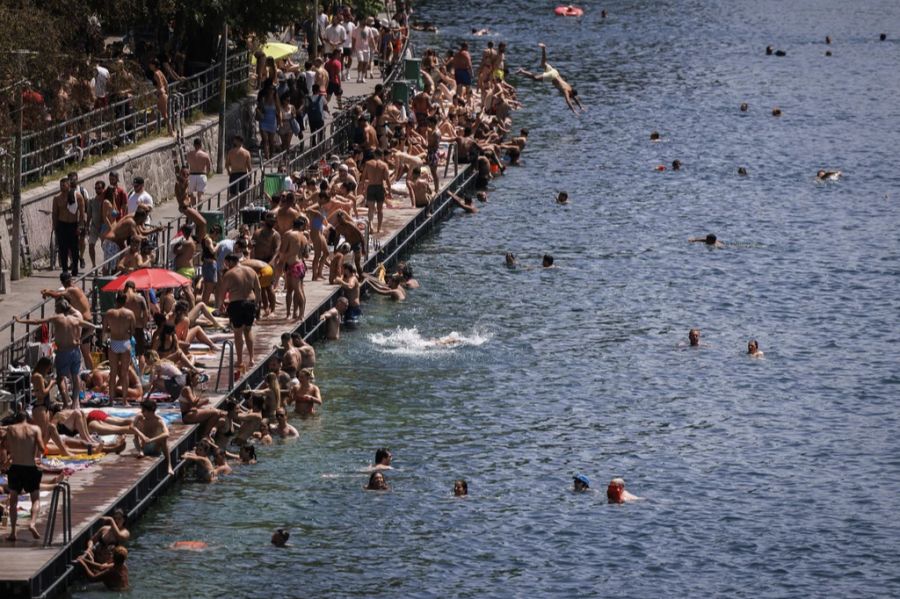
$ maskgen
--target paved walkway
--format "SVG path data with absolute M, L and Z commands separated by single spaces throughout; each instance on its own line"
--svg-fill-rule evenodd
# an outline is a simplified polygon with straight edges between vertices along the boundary
M 37 270 L 30 276 L 17 281 L 6 281 L 6 295 L 0 295 L 0 313 L 3 321 L 10 320 L 13 316 L 22 314 L 41 301 L 40 292 L 43 288 L 59 288 L 59 270 Z M 349 98 L 368 95 L 372 93 L 376 84 L 380 83 L 380 79 L 370 79 L 361 84 L 355 82 L 355 70 L 351 75 L 351 81 L 343 83 L 344 97 Z M 153 223 L 164 223 L 179 216 L 176 202 L 164 197 L 162 202 L 157 201 L 153 211 Z M 227 188 L 228 182 L 228 174 L 212 174 L 208 180 L 205 197 L 215 194 Z M 190 139 L 193 132 L 207 125 L 218 117 L 208 117 L 185 128 L 185 139 Z M 336 98 L 332 98 L 329 109 L 337 114 Z M 142 152 L 147 150 L 140 144 L 128 151 Z M 254 152 L 254 169 L 260 172 L 260 167 Z M 330 119 L 326 116 L 326 129 L 330 135 Z M 89 269 L 91 265 L 87 250 L 84 255 Z M 97 247 L 98 259 L 102 257 L 102 251 L 98 242 Z M 150 140 L 148 144 L 159 143 L 159 140 Z M 308 131 L 304 140 L 309 141 Z

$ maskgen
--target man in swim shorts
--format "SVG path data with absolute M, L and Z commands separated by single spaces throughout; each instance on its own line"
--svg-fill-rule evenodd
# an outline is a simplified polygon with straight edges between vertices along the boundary
M 140 404 L 141 409 L 140 414 L 134 418 L 134 428 L 136 432 L 134 438 L 135 445 L 138 450 L 138 459 L 146 456 L 153 457 L 163 455 L 169 476 L 174 474 L 167 442 L 169 433 L 165 420 L 156 413 L 157 405 L 155 400 L 146 397 Z
M 293 318 L 302 318 L 305 314 L 306 299 L 303 285 L 306 269 L 304 258 L 308 251 L 309 240 L 305 232 L 308 222 L 304 216 L 297 216 L 294 221 L 292 229 L 283 235 L 278 263 L 283 265 L 286 289 L 285 301 L 286 305 L 286 317 L 291 319 L 293 305 Z
M 202 195 L 206 189 L 207 177 L 211 172 L 212 168 L 211 159 L 208 153 L 202 149 L 202 141 L 198 138 L 193 139 L 193 150 L 187 153 L 186 157 L 186 161 L 189 167 L 188 192 L 195 195 L 197 205 L 201 203 Z
M 468 51 L 468 43 L 462 42 L 458 51 L 453 55 L 452 64 L 454 71 L 454 79 L 457 84 L 459 96 L 468 100 L 474 77 L 471 55 Z
M 252 329 L 257 313 L 257 300 L 262 294 L 258 276 L 252 268 L 239 264 L 239 255 L 232 253 L 225 257 L 225 271 L 221 279 L 216 294 L 219 312 L 225 312 L 224 302 L 227 296 L 228 302 L 227 313 L 232 327 L 239 368 L 243 366 L 243 353 L 245 341 L 248 352 L 249 362 L 252 366 L 254 351 Z
M 4 443 L 6 453 L 12 461 L 7 473 L 10 494 L 9 503 L 10 534 L 5 539 L 9 541 L 16 541 L 17 512 L 18 498 L 20 494 L 25 493 L 29 495 L 32 503 L 30 523 L 28 529 L 35 539 L 40 538 L 36 526 L 41 507 L 40 502 L 40 487 L 42 472 L 37 466 L 40 462 L 44 445 L 39 426 L 26 423 L 26 414 L 23 410 L 16 413 L 13 419 L 13 424 L 7 427 Z
M 182 226 L 180 230 L 181 238 L 176 244 L 174 248 L 175 253 L 174 260 L 175 271 L 188 279 L 193 280 L 196 270 L 193 264 L 194 255 L 196 254 L 196 244 L 193 238 L 194 228 L 192 224 L 188 223 Z
M 390 183 L 391 177 L 389 167 L 383 159 L 383 152 L 379 149 L 366 153 L 367 158 L 360 177 L 360 189 L 364 189 L 366 194 L 366 203 L 368 210 L 368 222 L 371 229 L 373 214 L 377 214 L 377 233 L 381 232 L 383 217 L 383 206 L 386 198 L 390 192 Z
M 109 338 L 109 358 L 110 366 L 109 389 L 110 400 L 115 401 L 116 380 L 122 385 L 123 391 L 128 388 L 129 372 L 132 348 L 131 340 L 135 333 L 136 321 L 134 313 L 125 306 L 128 298 L 124 291 L 116 294 L 115 303 L 116 307 L 106 312 L 103 327 Z M 127 393 L 122 398 L 124 404 L 128 405 Z

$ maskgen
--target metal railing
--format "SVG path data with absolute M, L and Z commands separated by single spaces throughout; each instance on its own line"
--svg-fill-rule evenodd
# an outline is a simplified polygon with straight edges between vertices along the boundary
M 62 541 L 63 545 L 70 543 L 72 539 L 71 491 L 69 484 L 64 481 L 60 481 L 55 486 L 51 497 L 50 506 L 48 513 L 48 517 L 44 532 L 43 547 L 47 547 L 52 546 L 58 509 L 61 496 L 62 500 L 63 524 L 63 537 Z
M 331 154 L 343 154 L 349 149 L 351 136 L 353 103 L 348 102 L 341 113 L 323 129 L 320 140 L 304 150 L 299 150 L 299 144 L 274 156 L 246 175 L 248 182 L 247 190 L 230 196 L 231 186 L 203 200 L 197 207 L 198 211 L 205 212 L 219 211 L 223 213 L 225 232 L 239 228 L 241 209 L 248 206 L 261 204 L 266 199 L 264 174 L 266 169 L 283 169 L 288 173 L 295 171 L 304 171 L 316 165 L 323 158 Z M 35 341 L 35 334 L 41 330 L 32 326 L 19 324 L 12 320 L 0 326 L 0 340 L 8 337 L 7 343 L 0 342 L 0 369 L 4 369 L 24 356 L 28 344 Z M 127 252 L 127 248 L 78 277 L 72 284 L 79 285 L 91 303 L 94 322 L 100 322 L 99 297 L 94 286 L 95 279 L 115 270 L 116 265 Z M 171 258 L 170 251 L 173 239 L 186 220 L 184 215 L 178 215 L 165 222 L 165 229 L 157 235 L 156 259 L 153 265 L 167 267 Z M 26 319 L 44 319 L 53 308 L 55 299 L 49 298 L 41 301 L 23 314 Z M 386 93 L 390 93 L 390 86 L 397 80 L 396 73 L 402 70 L 402 61 L 398 60 L 385 80 Z
M 136 95 L 24 135 L 22 139 L 22 184 L 39 178 L 70 163 L 79 163 L 92 154 L 101 155 L 118 148 L 136 143 L 146 137 L 164 130 L 166 126 L 157 99 L 157 90 Z M 221 65 L 214 64 L 206 69 L 185 79 L 168 84 L 168 119 L 176 118 L 175 112 L 182 111 L 188 114 L 195 110 L 205 110 L 220 98 Z M 226 77 L 227 89 L 236 89 L 250 80 L 249 58 L 246 51 L 229 55 Z M 13 177 L 0 175 L 0 194 L 11 195 Z M 12 151 L 10 146 L 6 152 L 11 155 Z

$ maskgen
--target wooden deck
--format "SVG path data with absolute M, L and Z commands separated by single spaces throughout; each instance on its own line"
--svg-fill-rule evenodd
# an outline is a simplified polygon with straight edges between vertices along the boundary
M 98 518 L 120 508 L 126 511 L 130 523 L 143 512 L 174 481 L 167 474 L 162 458 L 137 460 L 130 445 L 121 455 L 109 454 L 88 469 L 77 472 L 68 477 L 72 498 L 72 541 L 64 546 L 62 534 L 62 511 L 58 514 L 52 548 L 41 548 L 41 540 L 34 541 L 25 529 L 20 527 L 19 540 L 14 544 L 0 539 L 0 597 L 43 597 L 62 592 L 75 571 L 69 562 L 81 553 L 88 538 L 98 527 Z M 201 358 L 209 379 L 206 396 L 216 406 L 228 396 L 247 386 L 256 386 L 262 379 L 266 362 L 285 331 L 299 331 L 311 342 L 323 334 L 318 324 L 319 315 L 332 306 L 338 295 L 339 287 L 323 281 L 308 282 L 304 285 L 307 301 L 304 319 L 291 320 L 277 314 L 284 309 L 284 296 L 279 292 L 279 305 L 275 315 L 254 325 L 256 354 L 253 369 L 245 373 L 231 390 L 227 389 L 227 371 L 221 374 L 223 391 L 215 392 L 219 354 L 209 353 Z M 432 205 L 431 210 L 404 208 L 385 209 L 383 233 L 378 236 L 379 250 L 371 253 L 363 268 L 370 272 L 381 261 L 390 267 L 405 250 L 451 211 L 451 203 L 443 193 Z M 170 425 L 170 448 L 177 475 L 184 463 L 179 457 L 194 446 L 196 426 Z M 472 183 L 471 169 L 460 170 L 458 177 L 445 177 L 446 189 L 458 190 Z M 38 529 L 43 533 L 50 501 L 48 496 L 43 502 Z M 395 204 L 409 205 L 406 197 Z

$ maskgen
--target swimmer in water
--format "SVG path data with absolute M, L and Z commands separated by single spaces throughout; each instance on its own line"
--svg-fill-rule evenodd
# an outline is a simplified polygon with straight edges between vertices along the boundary
M 625 490 L 625 481 L 621 478 L 613 478 L 610 482 L 607 489 L 607 496 L 609 503 L 621 503 L 633 501 L 641 499 L 641 498 L 632 494 Z
M 764 354 L 759 348 L 757 340 L 753 339 L 748 342 L 748 349 L 747 353 L 750 357 L 757 358 L 763 358 Z
M 745 102 L 740 104 L 740 111 L 743 112 L 748 112 L 749 107 L 747 103 Z
M 835 181 L 839 179 L 842 175 L 841 171 L 833 171 L 819 170 L 817 173 L 817 179 L 821 181 Z
M 718 248 L 723 248 L 725 244 L 717 239 L 716 235 L 711 233 L 704 237 L 692 238 L 689 239 L 689 242 L 700 242 L 705 244 L 708 246 Z
M 371 475 L 365 489 L 373 491 L 385 491 L 390 489 L 381 471 L 374 471 Z
M 739 176 L 747 176 L 748 172 L 746 168 L 744 167 L 738 167 L 737 171 Z
M 590 480 L 586 475 L 578 473 L 573 478 L 573 492 L 585 492 L 590 490 Z
M 402 285 L 402 275 L 397 273 L 390 275 L 387 279 L 387 284 L 382 283 L 374 276 L 367 273 L 364 278 L 369 283 L 371 290 L 380 295 L 388 296 L 395 301 L 402 301 L 406 299 L 406 294 Z
M 656 142 L 662 140 L 658 131 L 652 131 L 650 135 L 650 140 Z
M 468 487 L 467 482 L 463 479 L 459 479 L 454 481 L 453 494 L 457 497 L 468 496 Z
M 568 204 L 568 193 L 564 191 L 560 191 L 562 192 L 559 192 L 556 199 L 556 203 L 562 205 L 564 205 Z
M 290 536 L 289 532 L 282 529 L 278 529 L 271 535 L 271 543 L 276 547 L 285 547 Z
M 391 465 L 392 461 L 392 452 L 387 448 L 379 448 L 376 452 L 374 466 L 371 468 L 376 471 L 389 469 L 393 469 Z
M 700 330 L 695 328 L 690 329 L 688 336 L 689 338 L 689 343 L 691 347 L 700 347 Z
M 546 269 L 550 268 L 554 268 L 554 260 L 553 256 L 549 254 L 544 254 L 542 261 L 542 268 Z
M 453 346 L 461 344 L 463 341 L 460 337 L 458 333 L 453 332 L 443 337 L 428 340 L 429 345 L 446 346 Z
M 472 31 L 472 35 L 477 36 L 483 36 L 488 35 L 492 32 L 487 28 L 477 29 L 473 28 Z
M 774 52 L 774 48 L 770 45 L 766 47 L 765 51 L 766 55 L 772 55 Z
M 473 205 L 473 201 L 471 197 L 467 196 L 463 198 L 452 192 L 447 189 L 447 192 L 456 205 L 464 210 L 467 214 L 474 214 L 478 212 L 478 208 Z
M 676 171 L 680 170 L 681 166 L 681 161 L 677 159 L 673 161 L 672 166 L 672 170 Z
M 780 117 L 782 114 L 782 112 L 780 108 L 776 107 L 772 109 L 772 116 L 776 117 Z
M 515 255 L 511 252 L 507 252 L 505 256 L 505 265 L 511 269 L 516 268 L 517 262 Z

